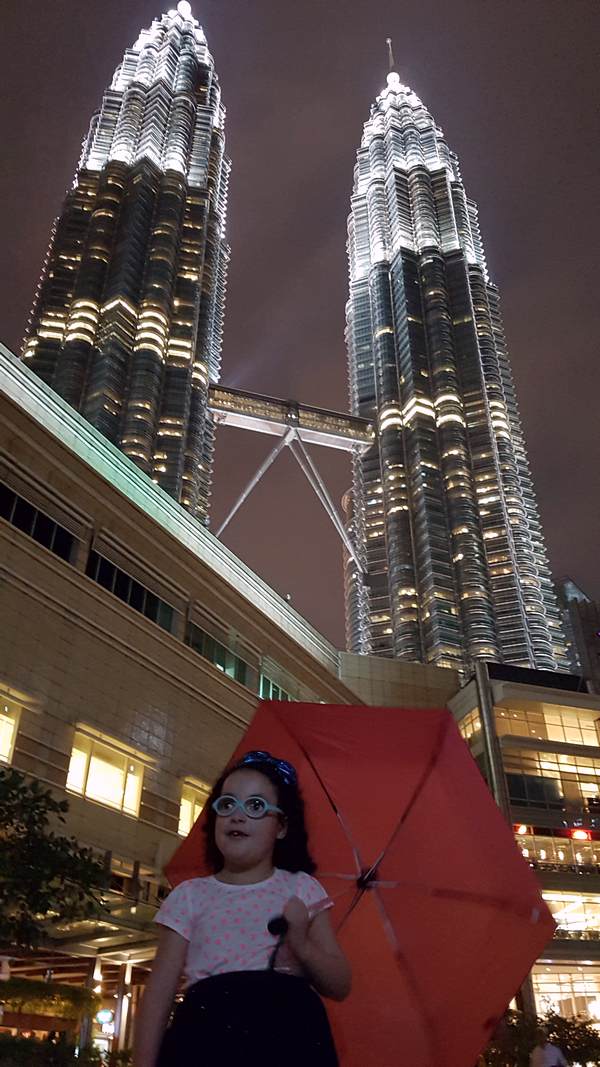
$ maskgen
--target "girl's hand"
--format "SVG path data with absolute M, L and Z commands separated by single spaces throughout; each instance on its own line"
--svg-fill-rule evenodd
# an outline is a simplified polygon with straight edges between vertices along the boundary
M 307 908 L 299 898 L 294 896 L 288 901 L 283 910 L 283 914 L 288 923 L 288 928 L 285 943 L 298 960 L 306 976 L 319 994 L 338 1000 L 342 1000 L 349 994 L 351 983 L 351 976 L 349 964 L 337 941 L 326 912 L 320 911 L 311 919 Z
M 292 896 L 284 907 L 283 914 L 288 923 L 288 929 L 285 940 L 296 957 L 301 961 L 306 948 L 310 919 L 307 907 L 297 896 Z

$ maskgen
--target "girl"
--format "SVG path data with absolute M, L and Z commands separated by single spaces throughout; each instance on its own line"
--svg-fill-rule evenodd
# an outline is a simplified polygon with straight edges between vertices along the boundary
M 216 874 L 183 882 L 173 890 L 155 917 L 160 929 L 157 954 L 136 1024 L 135 1067 L 203 1067 L 245 1065 L 256 1067 L 335 1067 L 338 1062 L 324 1006 L 317 994 L 342 1001 L 350 991 L 350 969 L 333 933 L 326 910 L 332 904 L 321 885 L 310 874 L 316 869 L 309 853 L 302 800 L 293 766 L 264 752 L 249 752 L 217 781 L 208 803 L 206 856 Z M 188 990 L 165 1034 L 165 1029 L 182 970 Z

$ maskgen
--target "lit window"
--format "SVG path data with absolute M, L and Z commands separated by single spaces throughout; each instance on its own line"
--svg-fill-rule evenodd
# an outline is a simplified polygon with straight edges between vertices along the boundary
M 187 836 L 203 809 L 210 792 L 210 786 L 205 783 L 189 781 L 184 783 L 181 799 L 179 818 L 178 833 L 182 836 Z
M 115 746 L 97 740 L 77 731 L 74 738 L 66 786 L 71 791 L 132 815 L 137 815 L 139 811 L 143 773 L 143 767 L 139 762 Z
M 19 715 L 20 709 L 11 701 L 0 695 L 0 761 L 10 763 L 13 755 L 15 741 L 18 728 Z

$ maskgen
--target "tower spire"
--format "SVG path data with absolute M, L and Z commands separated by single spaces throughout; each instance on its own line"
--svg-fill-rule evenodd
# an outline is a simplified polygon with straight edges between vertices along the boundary
M 388 52 L 388 73 L 392 73 L 396 71 L 396 68 L 393 50 L 391 37 L 387 37 L 386 41 Z

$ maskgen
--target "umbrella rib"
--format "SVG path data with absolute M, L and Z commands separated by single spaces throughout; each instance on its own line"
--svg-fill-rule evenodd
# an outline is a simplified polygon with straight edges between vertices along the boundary
M 339 821 L 351 847 L 356 865 L 357 870 L 357 874 L 361 875 L 362 865 L 359 851 L 347 824 L 314 763 L 312 759 L 296 736 L 295 740 L 302 753 L 309 764 L 334 812 Z
M 459 889 L 431 887 L 424 883 L 416 883 L 373 879 L 370 883 L 370 888 L 377 889 L 395 889 L 400 888 L 413 890 L 434 897 L 472 904 L 487 905 L 505 911 L 510 911 L 517 915 L 536 923 L 540 917 L 539 908 L 528 904 L 518 905 L 504 897 L 495 895 Z
M 394 957 L 399 968 L 403 972 L 415 1006 L 422 1019 L 423 1032 L 429 1046 L 429 1052 L 432 1062 L 437 1064 L 441 1062 L 435 1028 L 435 1019 L 429 1012 L 423 1001 L 423 998 L 414 974 L 405 955 L 402 951 L 395 929 L 378 891 L 374 889 L 374 894 L 380 913 L 384 929 L 392 947 Z
M 407 819 L 437 763 L 441 755 L 449 726 L 449 719 L 445 717 L 443 721 L 428 761 L 420 778 L 416 785 L 403 813 L 400 818 L 389 840 L 371 866 L 369 873 L 374 873 L 390 848 L 404 823 Z

